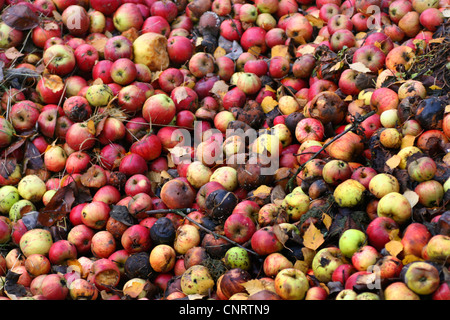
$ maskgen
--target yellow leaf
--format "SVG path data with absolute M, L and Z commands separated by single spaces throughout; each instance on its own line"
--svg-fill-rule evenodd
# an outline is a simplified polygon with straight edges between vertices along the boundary
M 203 37 L 197 37 L 196 39 L 195 46 L 200 46 L 203 40 Z
M 299 47 L 296 52 L 301 55 L 312 54 L 315 52 L 316 48 L 314 46 L 310 45 L 304 45 Z
M 448 105 L 446 105 L 445 110 L 445 111 L 443 112 L 448 113 L 450 112 L 450 104 Z
M 403 194 L 403 196 L 405 196 L 409 202 L 411 206 L 411 208 L 415 206 L 418 202 L 419 201 L 419 197 L 417 193 L 411 190 L 406 190 Z
M 324 238 L 323 235 L 319 229 L 317 229 L 313 223 L 311 223 L 305 233 L 303 237 L 304 242 L 304 246 L 313 250 L 315 250 L 321 246 L 324 242 Z
M 423 261 L 423 259 L 414 255 L 410 254 L 411 255 L 406 255 L 403 259 L 402 261 L 403 265 L 406 265 L 412 262 L 417 261 Z
M 253 192 L 254 196 L 266 196 L 271 194 L 272 188 L 266 185 L 261 185 Z
M 438 43 L 438 44 L 442 43 L 445 39 L 445 37 L 439 37 L 441 38 L 432 39 L 427 43 L 429 44 L 434 43 Z
M 441 90 L 442 88 L 436 85 L 433 85 L 429 87 L 431 90 Z
M 344 61 L 340 61 L 338 62 L 330 68 L 330 71 L 337 71 L 343 67 L 344 65 Z
M 318 27 L 319 29 L 323 27 L 324 25 L 324 21 L 321 19 L 311 14 L 307 14 L 305 17 L 310 23 L 313 27 Z
M 400 240 L 392 240 L 385 244 L 385 248 L 390 254 L 391 255 L 395 257 L 401 252 L 403 251 L 403 246 Z
M 250 53 L 256 56 L 259 56 L 261 52 L 261 48 L 258 46 L 253 46 L 249 48 L 248 51 Z
M 261 106 L 264 112 L 267 113 L 273 110 L 278 104 L 278 102 L 270 96 L 266 96 L 261 103 Z
M 295 265 L 294 263 L 294 268 L 299 270 L 305 273 L 305 275 L 310 267 L 307 263 L 307 262 L 300 260 L 296 260 Z
M 399 155 L 395 155 L 391 157 L 391 158 L 386 161 L 386 166 L 387 164 L 389 168 L 394 169 L 399 165 L 401 161 L 401 157 Z
M 266 91 L 276 92 L 273 88 L 268 85 L 266 85 L 265 88 Z
M 307 266 L 311 266 L 313 260 L 315 256 L 316 252 L 314 249 L 310 249 L 310 248 L 305 247 L 301 249 L 303 256 L 304 261 L 309 265 Z
M 214 58 L 218 58 L 226 55 L 226 53 L 225 49 L 221 47 L 217 47 L 215 51 L 214 52 Z
M 416 137 L 417 136 L 409 135 L 405 135 L 404 137 L 403 135 L 402 141 L 401 148 L 409 147 L 410 146 L 414 146 L 415 141 Z
M 254 279 L 243 283 L 241 285 L 245 288 L 249 295 L 251 295 L 263 290 L 267 289 L 266 288 L 263 283 L 259 280 L 258 279 Z
M 322 221 L 327 229 L 328 231 L 332 223 L 332 218 L 327 214 L 326 213 L 322 213 Z
M 382 44 L 378 41 L 375 41 L 374 46 L 379 47 L 377 48 L 381 49 Z
M 93 120 L 89 120 L 87 123 L 88 131 L 93 135 L 95 135 L 96 131 L 95 124 Z
M 391 231 L 389 235 L 389 239 L 392 240 L 401 241 L 401 237 L 399 236 L 400 230 L 401 229 L 395 229 Z
M 276 56 L 289 57 L 289 47 L 286 45 L 275 45 L 271 50 L 271 56 L 272 58 Z

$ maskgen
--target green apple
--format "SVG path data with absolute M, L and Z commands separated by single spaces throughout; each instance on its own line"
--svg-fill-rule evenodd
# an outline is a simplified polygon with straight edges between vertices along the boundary
M 302 300 L 304 299 L 309 288 L 309 282 L 305 274 L 300 270 L 293 268 L 287 268 L 281 270 L 275 277 L 274 281 L 275 291 L 283 300 Z
M 359 293 L 356 297 L 356 300 L 381 300 L 379 295 L 373 292 L 361 292 L 363 293 Z
M 0 188 L 0 212 L 1 214 L 5 214 L 9 213 L 9 211 L 13 204 L 20 200 L 20 196 L 18 190 L 15 186 L 11 186 L 7 185 Z
M 344 256 L 348 258 L 351 258 L 355 252 L 359 250 L 362 247 L 367 244 L 367 238 L 366 234 L 362 231 L 357 229 L 347 229 L 342 234 L 339 239 L 339 248 Z
M 20 200 L 13 204 L 13 205 L 10 209 L 9 213 L 9 217 L 11 221 L 16 221 L 22 218 L 24 214 L 36 210 L 34 203 L 26 199 L 20 199 Z
M 404 278 L 404 282 L 408 287 L 410 289 L 417 294 L 422 295 L 427 295 L 431 294 L 439 287 L 440 283 L 440 278 L 439 271 L 436 267 L 429 263 L 424 261 L 415 261 L 404 267 L 406 270 L 403 277 Z
M 282 207 L 285 209 L 290 221 L 296 221 L 300 220 L 301 216 L 306 213 L 309 209 L 310 203 L 310 199 L 308 195 L 297 192 L 298 193 L 290 193 L 283 198 Z
M 86 92 L 86 98 L 91 106 L 96 107 L 98 107 L 107 106 L 108 104 L 114 96 L 114 94 L 112 90 L 108 85 L 104 84 L 94 84 L 89 87 Z
M 351 289 L 344 289 L 339 292 L 336 297 L 335 300 L 356 300 L 358 294 L 353 290 Z
M 340 249 L 336 247 L 328 247 L 320 250 L 314 257 L 312 263 L 312 269 L 315 277 L 321 282 L 327 283 L 327 282 L 331 281 L 333 272 L 341 265 L 348 262 L 342 253 Z
M 235 246 L 227 250 L 225 254 L 224 259 L 225 264 L 229 269 L 238 268 L 248 271 L 250 269 L 251 263 L 250 258 L 248 252 L 244 249 L 240 247 Z
M 335 189 L 333 195 L 337 203 L 341 207 L 354 207 L 362 203 L 364 199 L 364 193 L 366 189 L 360 182 L 354 179 L 347 179 L 338 185 Z
M 47 256 L 52 245 L 53 241 L 50 231 L 40 228 L 37 228 L 26 231 L 21 237 L 19 245 L 22 252 L 26 258 L 32 254 L 41 254 Z
M 18 185 L 18 189 L 19 195 L 23 198 L 35 203 L 41 200 L 44 194 L 47 190 L 45 183 L 41 178 L 36 175 L 27 175 L 21 179 Z
M 181 284 L 180 282 L 182 292 L 187 295 L 194 294 L 199 294 L 203 295 L 208 293 L 213 287 L 215 283 L 207 267 L 200 265 L 194 265 L 185 271 L 181 277 Z

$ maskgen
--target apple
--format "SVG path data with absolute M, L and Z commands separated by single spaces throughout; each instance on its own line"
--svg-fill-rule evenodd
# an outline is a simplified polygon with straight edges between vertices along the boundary
M 292 268 L 287 268 L 280 271 L 275 277 L 275 292 L 284 300 L 302 300 L 304 299 L 309 288 L 309 283 L 307 278 L 305 274 L 300 270 Z
M 26 258 L 25 263 L 24 261 L 24 266 L 26 270 L 30 275 L 30 276 L 34 278 L 40 276 L 38 275 L 46 274 L 50 273 L 51 268 L 51 264 L 49 260 L 45 255 L 39 254 L 32 254 Z
M 266 226 L 259 229 L 255 231 L 255 232 L 251 238 L 251 246 L 253 250 L 257 253 L 261 255 L 267 255 L 271 253 L 278 252 L 282 249 L 282 244 L 277 238 L 275 234 L 272 226 Z
M 67 240 L 63 239 L 52 243 L 48 253 L 48 258 L 52 265 L 67 265 L 68 262 L 77 258 L 77 251 L 75 245 Z
M 327 282 L 331 281 L 333 273 L 340 265 L 347 263 L 345 257 L 342 253 L 340 249 L 336 247 L 328 247 L 326 248 L 320 249 L 314 257 L 312 263 L 312 270 L 315 277 L 321 282 L 327 283 Z
M 256 226 L 251 217 L 243 214 L 237 213 L 232 214 L 225 220 L 224 227 L 225 236 L 230 239 L 237 243 L 242 244 L 250 240 L 256 231 Z
M 67 235 L 67 240 L 74 245 L 78 254 L 85 254 L 89 252 L 91 248 L 91 240 L 95 233 L 95 231 L 83 224 L 78 224 L 71 229 Z
M 355 252 L 353 254 L 351 257 L 352 263 L 356 270 L 361 271 L 365 271 L 372 267 L 377 261 L 381 256 L 377 249 L 369 245 L 364 245 L 359 249 Z
M 419 183 L 414 189 L 414 191 L 419 197 L 419 203 L 426 207 L 433 207 L 440 206 L 444 198 L 444 189 L 443 185 L 439 182 L 435 180 L 428 180 Z
M 81 215 L 81 219 L 82 223 L 91 228 L 97 230 L 104 228 L 109 217 L 110 209 L 109 205 L 101 201 L 93 201 L 82 208 Z
M 408 46 L 404 45 L 399 46 L 394 48 L 386 55 L 385 63 L 387 68 L 394 72 L 400 68 L 402 68 L 406 71 L 410 69 L 415 60 L 416 56 L 412 48 Z
M 181 282 L 180 284 L 182 292 L 187 295 L 192 294 L 205 294 L 214 287 L 214 281 L 209 271 L 205 266 L 201 265 L 194 265 L 185 271 L 181 277 Z
M 111 260 L 105 258 L 101 258 L 93 262 L 90 269 L 89 275 L 87 280 L 95 284 L 98 290 L 103 290 L 110 291 L 113 287 L 117 286 L 120 280 L 120 271 L 118 266 Z
M 399 192 L 400 188 L 400 184 L 396 177 L 390 174 L 386 173 L 378 173 L 370 180 L 368 189 L 373 195 L 379 199 L 391 192 Z
M 438 269 L 430 263 L 425 261 L 414 261 L 404 267 L 406 271 L 404 272 L 403 276 L 404 282 L 410 290 L 419 295 L 427 295 L 431 294 L 437 290 L 440 284 L 440 278 Z
M 60 273 L 54 273 L 52 274 L 48 274 L 43 278 L 41 286 L 42 295 L 44 296 L 46 300 L 65 300 L 68 295 L 69 291 L 64 275 Z
M 47 191 L 45 183 L 38 175 L 31 174 L 33 175 L 27 175 L 22 178 L 19 182 L 17 186 L 18 191 L 20 196 L 24 199 L 28 200 L 34 203 L 40 201 L 42 198 L 43 194 Z
M 444 282 L 445 283 L 441 283 L 437 290 L 432 294 L 432 300 L 448 300 L 450 297 L 450 293 L 449 286 L 448 284 Z
M 21 238 L 19 244 L 21 252 L 27 257 L 33 254 L 41 254 L 47 256 L 50 249 L 53 243 L 53 239 L 49 230 L 39 228 L 35 228 L 27 231 Z
M 356 272 L 356 271 L 355 267 L 351 264 L 349 263 L 345 263 L 340 265 L 333 271 L 331 281 L 335 282 L 339 282 L 343 285 L 345 284 L 347 280 L 352 274 Z
M 58 75 L 63 76 L 67 75 L 74 70 L 76 63 L 76 59 L 74 54 L 74 50 L 70 47 L 66 45 L 59 44 L 55 44 L 46 49 L 43 54 L 43 61 L 50 73 Z
M 405 224 L 411 217 L 411 206 L 407 198 L 403 195 L 397 192 L 390 192 L 382 197 L 379 202 L 377 206 L 377 215 L 380 216 L 390 217 L 400 225 Z
M 175 239 L 173 243 L 173 247 L 178 254 L 184 254 L 190 249 L 194 247 L 199 245 L 201 241 L 199 229 L 196 226 L 188 224 L 183 224 L 176 229 Z
M 185 182 L 181 180 L 174 179 L 165 183 L 162 187 L 160 196 L 162 200 L 167 207 L 172 209 L 181 208 L 189 208 L 194 202 L 196 195 L 193 190 L 189 184 L 189 182 Z
M 154 124 L 158 124 L 165 125 L 169 124 L 173 119 L 176 112 L 176 108 L 174 103 L 172 99 L 168 96 L 164 94 L 155 94 L 147 99 L 144 104 L 142 110 L 142 114 L 145 120 Z
M 339 248 L 341 252 L 345 257 L 350 258 L 354 255 L 353 254 L 363 247 L 367 245 L 368 240 L 368 236 L 362 231 L 358 229 L 346 229 L 339 238 Z
M 378 251 L 382 250 L 385 246 L 385 244 L 394 239 L 396 235 L 399 231 L 399 225 L 392 219 L 388 217 L 377 217 L 371 221 L 367 226 L 366 231 L 368 242 L 371 246 L 375 247 Z
M 91 246 L 90 250 L 95 258 L 108 258 L 112 253 L 116 251 L 116 245 L 117 247 L 116 241 L 112 233 L 106 230 L 100 230 L 93 235 L 91 239 Z
M 371 180 L 374 176 L 378 174 L 376 170 L 371 167 L 361 166 L 352 171 L 350 178 L 355 180 L 359 182 L 367 189 L 369 189 L 369 185 Z
M 9 214 L 11 207 L 20 200 L 20 195 L 16 186 L 2 186 L 0 189 L 0 211 L 3 215 L 8 214 Z
M 354 207 L 360 205 L 364 199 L 364 195 L 366 190 L 362 184 L 356 180 L 350 178 L 338 184 L 333 193 L 334 198 L 335 197 L 336 201 L 340 207 Z
M 434 262 L 443 263 L 448 263 L 449 259 L 450 245 L 450 237 L 445 235 L 438 234 L 431 237 L 428 243 L 424 249 L 424 253 L 426 254 L 427 259 Z
M 123 32 L 128 30 L 132 28 L 136 28 L 138 30 L 143 26 L 144 19 L 140 11 L 138 6 L 134 3 L 122 3 L 113 14 L 113 20 L 114 26 L 119 32 Z
M 12 105 L 11 109 L 9 114 L 11 123 L 15 131 L 22 132 L 27 131 L 35 127 L 35 126 L 38 121 L 40 115 L 40 111 L 37 105 L 33 102 L 28 100 L 24 100 L 16 103 Z

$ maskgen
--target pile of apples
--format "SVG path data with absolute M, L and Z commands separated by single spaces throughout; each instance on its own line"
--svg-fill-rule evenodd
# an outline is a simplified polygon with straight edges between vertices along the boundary
M 449 208 L 450 118 L 448 85 L 432 74 L 410 73 L 429 48 L 448 42 L 449 0 L 100 0 L 0 0 L 0 61 L 2 68 L 0 135 L 0 299 L 73 300 L 181 299 L 186 297 L 230 300 L 450 300 L 450 213 Z M 279 167 L 272 173 L 262 173 L 274 161 Z M 248 133 L 249 141 L 229 131 Z M 346 216 L 344 226 L 336 222 Z M 442 66 L 449 73 L 449 63 Z

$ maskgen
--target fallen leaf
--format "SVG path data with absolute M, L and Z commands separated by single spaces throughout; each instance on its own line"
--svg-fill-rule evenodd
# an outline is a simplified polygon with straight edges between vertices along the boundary
M 189 97 L 189 96 L 187 92 L 186 87 L 181 87 L 180 90 L 175 90 L 174 99 L 176 103 L 178 103 Z
M 433 85 L 429 87 L 431 90 L 442 90 L 442 88 L 436 85 Z
M 266 96 L 261 103 L 261 106 L 264 112 L 267 113 L 273 110 L 278 104 L 278 103 L 274 98 L 270 96 Z
M 331 216 L 327 215 L 329 214 L 323 213 L 322 216 L 322 221 L 325 226 L 327 229 L 328 231 L 333 221 L 331 217 Z
M 406 190 L 403 194 L 403 196 L 405 196 L 409 202 L 412 208 L 418 203 L 419 199 L 419 197 L 417 193 L 411 190 Z
M 250 280 L 241 284 L 246 290 L 249 295 L 251 295 L 263 290 L 267 289 L 266 288 L 262 281 L 261 281 L 257 279 L 252 279 L 254 280 Z
M 312 223 L 311 223 L 308 228 L 305 232 L 303 238 L 304 242 L 304 246 L 313 250 L 317 250 L 324 242 L 324 237 L 320 230 L 316 228 L 314 224 Z
M 390 169 L 394 169 L 399 165 L 401 161 L 401 157 L 398 155 L 394 155 L 386 161 L 386 166 L 387 164 Z
M 409 135 L 404 135 L 402 139 L 401 149 L 406 148 L 404 147 L 414 146 L 415 141 L 416 137 L 417 136 Z
M 331 72 L 340 70 L 344 65 L 344 61 L 340 61 L 338 62 L 331 67 L 330 70 Z
M 403 251 L 403 246 L 400 240 L 391 240 L 385 244 L 385 248 L 392 256 L 396 257 L 399 253 Z
M 18 4 L 12 5 L 6 8 L 3 12 L 1 17 L 4 23 L 10 27 L 14 29 L 21 30 L 21 31 L 28 30 L 35 28 L 39 23 L 39 19 L 36 13 L 28 6 L 24 4 Z
M 423 261 L 423 259 L 414 255 L 410 254 L 411 255 L 406 255 L 403 259 L 402 261 L 403 265 L 406 265 L 412 262 L 419 261 Z
M 22 56 L 24 56 L 24 54 L 18 51 L 15 47 L 12 47 L 8 49 L 4 52 L 5 55 L 8 59 L 13 60 Z
M 301 46 L 297 49 L 297 53 L 301 55 L 311 54 L 315 54 L 314 53 L 316 49 L 314 46 L 310 45 L 303 45 L 305 46 Z
M 227 54 L 225 49 L 219 46 L 219 47 L 216 48 L 213 55 L 216 60 L 218 58 L 224 56 Z
M 365 66 L 362 62 L 357 62 L 349 65 L 350 68 L 355 71 L 363 73 L 367 73 L 371 72 L 371 70 Z
M 321 19 L 311 14 L 307 14 L 305 17 L 310 23 L 313 27 L 322 28 L 324 25 L 324 21 Z
M 228 84 L 224 81 L 222 80 L 218 80 L 220 81 L 216 81 L 210 91 L 212 93 L 217 96 L 221 98 L 228 92 L 229 88 Z
M 249 48 L 248 51 L 250 53 L 256 56 L 259 56 L 261 52 L 261 48 L 258 46 L 253 46 Z
M 289 57 L 289 47 L 286 45 L 275 45 L 275 46 L 271 48 L 271 56 L 272 58 L 278 56 L 285 57 Z

